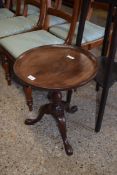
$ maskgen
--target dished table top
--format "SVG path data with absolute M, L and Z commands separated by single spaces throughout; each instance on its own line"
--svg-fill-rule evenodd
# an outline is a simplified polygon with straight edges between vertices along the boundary
M 96 75 L 97 69 L 97 62 L 95 57 L 87 51 L 83 49 L 69 46 L 57 45 L 50 45 L 48 46 L 44 46 L 29 50 L 19 57 L 15 63 L 14 68 L 15 74 L 22 80 L 26 83 L 33 86 L 44 89 L 51 90 L 64 90 L 74 88 L 81 86 L 85 84 L 89 81 Z

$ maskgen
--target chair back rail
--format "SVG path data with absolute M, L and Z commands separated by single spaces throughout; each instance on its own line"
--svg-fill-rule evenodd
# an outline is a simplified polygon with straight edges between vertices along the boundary
M 91 18 L 93 14 L 94 8 L 98 9 L 102 9 L 103 10 L 103 8 L 101 8 L 100 3 L 98 1 L 96 4 L 95 0 L 90 0 L 88 11 L 86 19 L 89 20 L 91 19 L 89 18 Z M 98 8 L 98 6 L 99 6 L 99 7 Z
M 45 26 L 46 30 L 49 26 L 48 24 L 49 22 L 47 21 L 50 21 L 49 16 L 50 15 L 51 15 L 61 18 L 65 20 L 69 23 L 70 23 L 70 26 L 69 31 L 67 37 L 65 41 L 65 44 L 71 44 L 73 37 L 77 21 L 80 11 L 81 4 L 81 0 L 74 0 L 73 5 L 72 14 L 70 14 L 66 12 L 61 9 L 62 4 L 62 0 L 55 0 L 55 4 L 53 8 L 51 5 L 51 7 L 47 7 L 47 9 L 45 21 L 45 24 L 46 28 Z M 47 3 L 48 5 L 48 2 Z
M 13 0 L 5 0 L 3 3 L 3 0 L 0 0 L 0 7 L 4 7 L 10 9 L 11 1 Z
M 50 0 L 40 0 L 40 12 L 39 19 L 37 25 L 38 26 L 37 30 L 40 29 L 44 28 L 45 24 L 46 16 L 46 9 L 47 7 L 45 6 L 49 4 L 46 4 L 46 1 L 48 1 L 50 6 Z
M 62 0 L 56 0 L 55 4 L 55 8 L 58 9 L 60 9 L 62 4 Z
M 44 28 L 45 23 L 46 11 L 46 7 L 47 9 L 49 5 L 50 8 L 51 4 L 51 0 L 25 0 L 24 3 L 24 10 L 23 15 L 26 16 L 28 15 L 28 5 L 32 5 L 38 7 L 40 9 L 39 18 L 38 23 L 37 21 L 37 26 L 35 27 L 35 31 L 37 29 L 38 30 Z
M 24 0 L 24 6 L 23 15 L 26 16 L 27 16 L 28 10 L 28 6 L 29 4 L 37 7 L 40 8 L 40 0 Z M 11 1 L 10 4 L 11 9 L 13 9 L 13 6 L 16 2 L 16 16 L 22 15 L 20 14 L 21 10 L 22 1 L 20 0 L 9 0 L 7 1 Z M 49 3 L 51 7 L 51 0 L 48 0 L 48 5 Z
M 67 44 L 71 44 L 72 42 L 72 41 L 74 34 L 77 22 L 79 14 L 80 14 L 81 4 L 81 0 L 74 0 L 73 11 L 71 19 L 70 27 L 67 38 L 66 39 L 65 43 Z
M 89 20 L 90 20 L 91 17 L 93 13 L 94 7 L 94 0 L 91 0 L 89 4 L 88 11 L 86 19 Z
M 26 16 L 28 15 L 28 5 L 30 5 L 37 6 L 35 7 L 41 8 L 41 1 L 39 0 L 24 0 L 24 8 L 23 15 Z M 17 0 L 19 1 L 21 0 Z
M 19 16 L 20 15 L 21 7 L 21 2 L 22 4 L 21 0 L 16 0 L 16 16 Z M 13 2 L 12 5 L 13 7 Z M 14 0 L 12 0 L 12 1 L 13 1 Z

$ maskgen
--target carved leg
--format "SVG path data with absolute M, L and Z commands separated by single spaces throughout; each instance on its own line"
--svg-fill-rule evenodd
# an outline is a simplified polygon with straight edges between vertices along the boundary
M 72 94 L 72 90 L 68 90 L 67 93 L 67 95 L 65 107 L 66 112 L 71 113 L 73 113 L 77 111 L 78 109 L 76 105 L 74 106 L 70 106 Z
M 51 113 L 56 120 L 59 128 L 59 130 L 61 134 L 63 141 L 66 153 L 68 154 L 66 155 L 71 155 L 73 154 L 73 150 L 71 146 L 68 141 L 67 137 L 66 126 L 66 122 L 64 114 L 64 105 L 62 101 L 62 96 L 61 92 L 58 92 L 56 91 L 52 93 L 52 111 Z
M 32 87 L 30 86 L 26 86 L 22 89 L 24 89 L 24 91 L 26 98 L 27 104 L 29 108 L 29 111 L 32 111 L 33 107 L 32 109 L 33 104 L 32 93 Z
M 40 108 L 38 117 L 35 119 L 26 119 L 25 122 L 26 125 L 32 125 L 40 121 L 44 115 L 45 114 L 51 114 L 55 119 L 57 121 L 58 127 L 60 131 L 63 141 L 66 153 L 69 155 L 72 155 L 73 154 L 73 150 L 71 146 L 68 141 L 66 131 L 66 123 L 64 113 L 64 108 L 65 106 L 63 102 L 62 101 L 62 97 L 61 92 L 54 91 L 53 93 L 52 91 L 52 103 L 46 104 L 41 107 Z
M 61 134 L 65 149 L 65 150 L 67 154 L 68 155 L 72 155 L 73 154 L 73 150 L 71 146 L 68 141 L 67 135 L 66 132 L 67 134 L 66 127 L 66 122 L 64 114 L 61 114 L 61 116 L 56 115 L 53 117 L 55 117 L 58 124 L 58 127 Z
M 8 60 L 6 56 L 3 57 L 2 65 L 5 71 L 6 81 L 7 79 L 8 85 L 11 85 L 11 80 L 10 73 L 10 69 Z
M 49 105 L 45 105 L 41 107 L 40 106 L 39 113 L 39 114 L 37 118 L 35 119 L 26 119 L 25 122 L 26 125 L 33 125 L 41 120 L 44 115 L 46 112 L 47 106 Z

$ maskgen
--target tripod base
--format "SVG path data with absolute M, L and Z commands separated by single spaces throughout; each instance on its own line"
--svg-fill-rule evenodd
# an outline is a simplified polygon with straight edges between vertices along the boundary
M 73 113 L 77 111 L 77 107 L 76 106 L 70 107 L 68 103 L 63 101 L 62 100 L 62 95 L 60 91 L 53 91 L 51 95 L 52 103 L 46 104 L 40 107 L 39 112 L 39 114 L 37 118 L 35 119 L 26 119 L 25 122 L 26 125 L 33 125 L 41 120 L 45 113 L 46 114 L 51 114 L 55 119 L 57 123 L 59 130 L 61 134 L 65 150 L 67 155 L 71 155 L 73 154 L 73 150 L 70 144 L 69 143 L 67 136 L 66 127 L 66 122 L 65 118 L 64 111 L 68 112 Z

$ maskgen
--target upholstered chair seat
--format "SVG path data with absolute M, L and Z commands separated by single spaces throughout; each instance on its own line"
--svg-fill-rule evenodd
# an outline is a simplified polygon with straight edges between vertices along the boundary
M 29 31 L 30 30 L 34 30 L 35 28 L 33 27 L 37 27 L 38 22 L 40 13 L 39 4 L 40 3 L 36 4 L 35 3 L 34 1 L 34 5 L 27 4 L 28 9 L 26 10 L 28 11 L 25 11 L 24 12 L 24 16 L 15 16 L 15 17 L 3 19 L 1 17 L 0 24 L 0 38 L 2 38 L 17 34 Z M 51 15 L 49 19 L 49 26 L 62 23 L 65 23 L 65 20 L 61 18 L 54 16 Z M 30 15 L 27 15 L 26 14 L 26 12 L 30 14 Z M 6 9 L 0 9 L 1 11 Z M 31 1 L 27 2 L 27 3 L 31 3 L 29 2 Z M 10 12 L 9 9 L 8 12 Z M 7 15 L 7 12 L 6 13 Z M 26 18 L 25 16 L 26 15 Z
M 0 21 L 0 38 L 5 37 L 12 35 L 21 33 L 27 31 L 31 29 L 35 26 L 36 26 L 39 18 L 39 14 L 38 13 L 34 15 L 35 14 L 33 14 L 26 17 L 22 16 L 17 16 L 12 18 L 2 19 Z M 58 17 L 52 16 L 50 16 L 50 21 L 49 26 L 52 26 L 58 24 L 67 22 L 63 19 Z
M 54 16 L 50 15 L 49 26 L 52 26 L 60 24 L 66 23 L 66 20 L 63 19 L 56 16 Z M 29 15 L 26 17 L 34 23 L 37 23 L 38 21 L 39 15 L 38 11 L 37 13 L 30 15 Z
M 15 14 L 8 9 L 6 8 L 0 8 L 0 21 L 1 19 L 10 18 L 14 16 L 14 15 Z M 1 26 L 0 25 L 0 27 L 1 27 Z
M 40 10 L 39 9 L 39 8 L 32 5 L 28 5 L 28 15 L 38 14 Z M 22 11 L 23 11 L 23 10 L 22 9 Z
M 22 16 L 18 16 L 18 17 L 9 18 L 2 20 L 0 20 L 0 38 L 3 37 L 10 36 L 8 35 L 16 34 L 29 30 L 35 26 L 37 24 L 38 18 L 37 16 L 31 16 L 30 18 Z
M 20 34 L 4 38 L 0 40 L 0 45 L 3 47 L 16 59 L 24 52 L 28 50 L 39 46 L 53 44 L 63 44 L 64 42 L 65 41 L 61 39 L 52 34 L 51 34 L 48 32 L 44 30 L 39 30 L 41 31 L 36 31 Z
M 52 26 L 60 24 L 67 23 L 66 20 L 63 19 L 56 16 L 54 16 L 50 15 L 50 19 L 49 26 Z
M 104 34 L 104 32 L 105 28 L 97 25 L 93 23 L 89 22 L 91 21 L 86 21 L 85 26 L 84 32 L 83 35 L 82 44 L 86 44 L 86 43 L 90 42 L 103 38 Z M 53 26 L 49 28 L 49 32 L 60 38 L 64 40 L 66 37 L 68 33 L 70 24 L 68 23 L 66 24 L 61 24 L 54 26 Z M 72 44 L 75 44 L 76 42 L 77 31 L 79 23 L 77 21 L 76 29 L 75 31 L 73 40 Z

